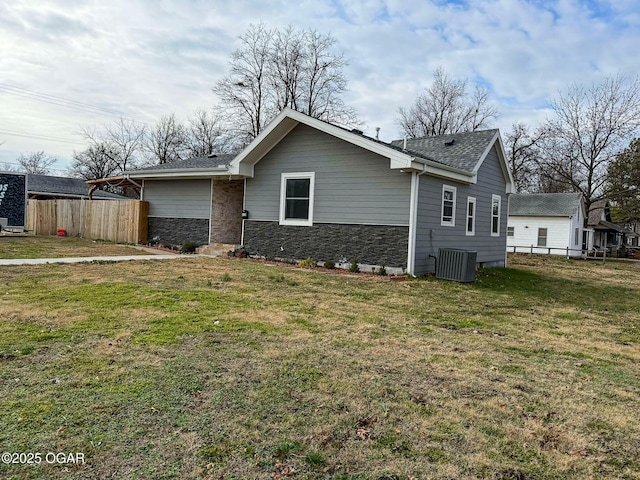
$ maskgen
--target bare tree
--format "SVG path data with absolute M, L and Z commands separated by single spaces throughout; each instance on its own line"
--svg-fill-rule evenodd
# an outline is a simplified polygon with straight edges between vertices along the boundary
M 213 89 L 220 99 L 222 106 L 234 129 L 248 141 L 257 136 L 268 122 L 284 107 L 289 107 L 319 119 L 344 125 L 356 125 L 357 121 L 355 111 L 345 104 L 341 97 L 346 90 L 347 82 L 342 69 L 348 64 L 343 55 L 334 53 L 336 40 L 329 35 L 323 35 L 313 30 L 303 31 L 290 27 L 282 31 L 270 30 L 262 24 L 252 26 L 240 39 L 243 45 L 232 54 L 230 62 L 231 71 L 229 75 L 218 82 Z
M 114 173 L 120 173 L 129 169 L 133 169 L 140 165 L 141 161 L 141 155 L 144 143 L 146 131 L 145 127 L 129 120 L 121 119 L 113 123 L 109 124 L 98 130 L 94 128 L 84 127 L 82 133 L 89 145 L 97 152 L 101 152 L 105 155 L 109 156 L 115 165 Z
M 580 192 L 584 195 L 587 208 L 602 195 L 609 163 L 640 128 L 640 82 L 637 78 L 629 83 L 622 75 L 606 78 L 601 84 L 594 84 L 588 89 L 575 84 L 562 94 L 552 104 L 556 116 L 546 123 L 549 135 L 543 144 L 543 156 L 540 173 L 543 178 L 564 186 L 572 191 Z
M 186 128 L 186 139 L 185 148 L 189 156 L 198 157 L 205 156 L 216 152 L 220 153 L 231 152 L 233 148 L 232 140 L 223 124 L 220 116 L 215 113 L 210 113 L 204 110 L 198 110 L 190 117 L 188 126 Z
M 51 172 L 51 168 L 58 160 L 57 158 L 49 156 L 43 151 L 38 151 L 27 154 L 23 154 L 18 157 L 17 161 L 20 165 L 20 169 L 26 173 L 30 174 L 49 175 Z
M 242 47 L 234 51 L 231 56 L 230 65 L 231 70 L 229 75 L 216 83 L 213 89 L 214 93 L 218 96 L 231 122 L 240 135 L 248 142 L 259 134 L 273 113 L 268 111 L 268 66 L 271 55 L 270 49 L 273 33 L 262 24 L 250 26 L 249 30 L 240 38 Z
M 304 81 L 305 65 L 303 65 L 305 58 L 305 33 L 290 26 L 283 31 L 272 31 L 270 54 L 269 82 L 278 112 L 286 107 L 301 111 L 303 104 L 300 87 Z
M 521 122 L 513 124 L 510 132 L 506 134 L 505 145 L 507 159 L 511 169 L 517 193 L 518 192 L 530 192 L 536 190 L 538 186 L 538 163 L 540 155 L 540 145 L 547 133 L 544 128 L 538 128 L 531 132 L 528 126 Z
M 114 159 L 116 156 L 114 152 L 110 151 L 111 147 L 108 143 L 94 143 L 84 150 L 79 152 L 74 151 L 73 157 L 73 161 L 69 170 L 71 175 L 88 180 L 104 178 L 119 174 L 121 171 Z
M 181 123 L 177 121 L 174 114 L 161 117 L 154 127 L 150 129 L 145 141 L 144 146 L 148 162 L 153 165 L 163 164 L 182 160 L 188 156 L 186 145 L 187 141 L 187 132 L 185 126 Z
M 434 73 L 433 83 L 421 94 L 417 98 L 412 106 L 407 109 L 402 107 L 398 110 L 399 116 L 396 121 L 400 128 L 403 135 L 413 138 L 436 135 L 474 131 L 489 127 L 491 123 L 498 115 L 496 108 L 489 103 L 488 90 L 480 86 L 476 86 L 472 94 L 467 93 L 467 80 L 456 80 L 450 77 L 443 68 L 438 68 Z
M 303 87 L 305 91 L 302 97 L 305 102 L 303 112 L 313 117 L 346 126 L 360 125 L 355 110 L 345 104 L 340 95 L 347 90 L 347 81 L 342 69 L 348 65 L 343 55 L 336 55 L 331 52 L 336 42 L 335 38 L 328 35 L 322 35 L 315 31 L 309 31 L 306 35 L 305 75 Z

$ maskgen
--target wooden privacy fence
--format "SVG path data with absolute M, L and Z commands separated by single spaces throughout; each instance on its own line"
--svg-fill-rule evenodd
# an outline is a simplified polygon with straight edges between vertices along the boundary
M 27 229 L 38 235 L 55 235 L 59 229 L 64 229 L 67 236 L 75 236 L 126 243 L 147 243 L 147 228 L 148 202 L 136 200 L 119 200 L 115 201 L 97 200 L 64 199 L 52 200 L 35 200 L 29 199 L 27 207 Z

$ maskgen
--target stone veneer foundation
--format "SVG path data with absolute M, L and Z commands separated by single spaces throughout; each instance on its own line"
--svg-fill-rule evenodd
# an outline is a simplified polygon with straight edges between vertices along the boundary
M 277 222 L 246 220 L 244 228 L 244 247 L 250 255 L 271 258 L 281 258 L 301 260 L 310 257 L 317 261 L 349 262 L 355 257 L 360 264 L 383 265 L 390 267 L 406 268 L 407 261 L 409 228 L 404 226 L 384 226 L 349 224 L 315 224 L 311 227 L 291 226 L 282 226 Z
M 181 245 L 186 242 L 194 242 L 203 245 L 209 243 L 209 219 L 173 218 L 148 217 L 148 241 L 152 243 L 157 243 L 165 245 Z

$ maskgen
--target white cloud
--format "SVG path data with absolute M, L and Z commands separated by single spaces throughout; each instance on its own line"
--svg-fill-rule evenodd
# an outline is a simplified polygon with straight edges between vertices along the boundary
M 285 1 L 213 0 L 116 0 L 110 1 L 54 0 L 43 5 L 24 0 L 0 5 L 0 71 L 4 72 L 2 82 L 30 90 L 120 111 L 150 123 L 171 111 L 184 118 L 196 108 L 207 108 L 216 101 L 210 87 L 225 74 L 229 55 L 238 45 L 237 38 L 252 23 L 264 22 L 267 26 L 311 28 L 334 35 L 350 63 L 346 71 L 350 81 L 347 99 L 356 109 L 371 135 L 379 125 L 383 140 L 398 137 L 394 119 L 399 106 L 408 106 L 431 79 L 433 70 L 442 65 L 452 76 L 479 79 L 489 86 L 502 116 L 497 124 L 505 131 L 515 119 L 535 124 L 547 115 L 547 100 L 572 83 L 593 83 L 619 71 L 633 77 L 639 69 L 635 54 L 639 40 L 640 8 L 634 0 L 584 1 L 485 0 L 404 2 L 400 0 L 302 0 L 295 3 Z M 42 150 L 70 159 L 73 148 L 82 149 L 78 125 L 106 123 L 111 118 L 10 94 L 0 86 L 0 131 L 25 132 L 79 142 L 75 145 L 0 134 L 0 163 L 20 152 Z

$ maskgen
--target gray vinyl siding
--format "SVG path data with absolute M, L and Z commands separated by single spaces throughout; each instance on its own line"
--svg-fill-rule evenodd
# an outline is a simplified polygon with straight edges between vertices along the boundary
M 477 251 L 477 263 L 496 263 L 503 262 L 505 258 L 508 203 L 508 197 L 505 193 L 506 189 L 506 181 L 494 146 L 483 163 L 478 173 L 477 184 L 466 185 L 425 175 L 419 176 L 418 206 L 416 230 L 416 253 L 415 274 L 422 274 L 434 271 L 435 266 L 434 261 L 429 255 L 436 256 L 439 248 L 458 248 Z M 457 188 L 456 196 L 455 227 L 441 226 L 442 184 L 450 185 Z M 491 220 L 492 198 L 493 194 L 501 196 L 500 229 L 498 237 L 491 236 Z M 475 236 L 466 236 L 467 197 L 476 197 Z
M 251 220 L 279 221 L 281 173 L 292 172 L 315 172 L 315 196 L 313 218 L 314 223 L 335 223 L 407 226 L 409 221 L 410 187 L 410 175 L 390 169 L 388 159 L 304 125 L 298 125 L 275 147 L 255 165 L 254 177 L 247 179 L 245 205 Z
M 168 180 L 144 181 L 143 200 L 149 201 L 149 217 L 206 219 L 210 219 L 211 201 L 211 179 L 196 179 L 192 180 Z

